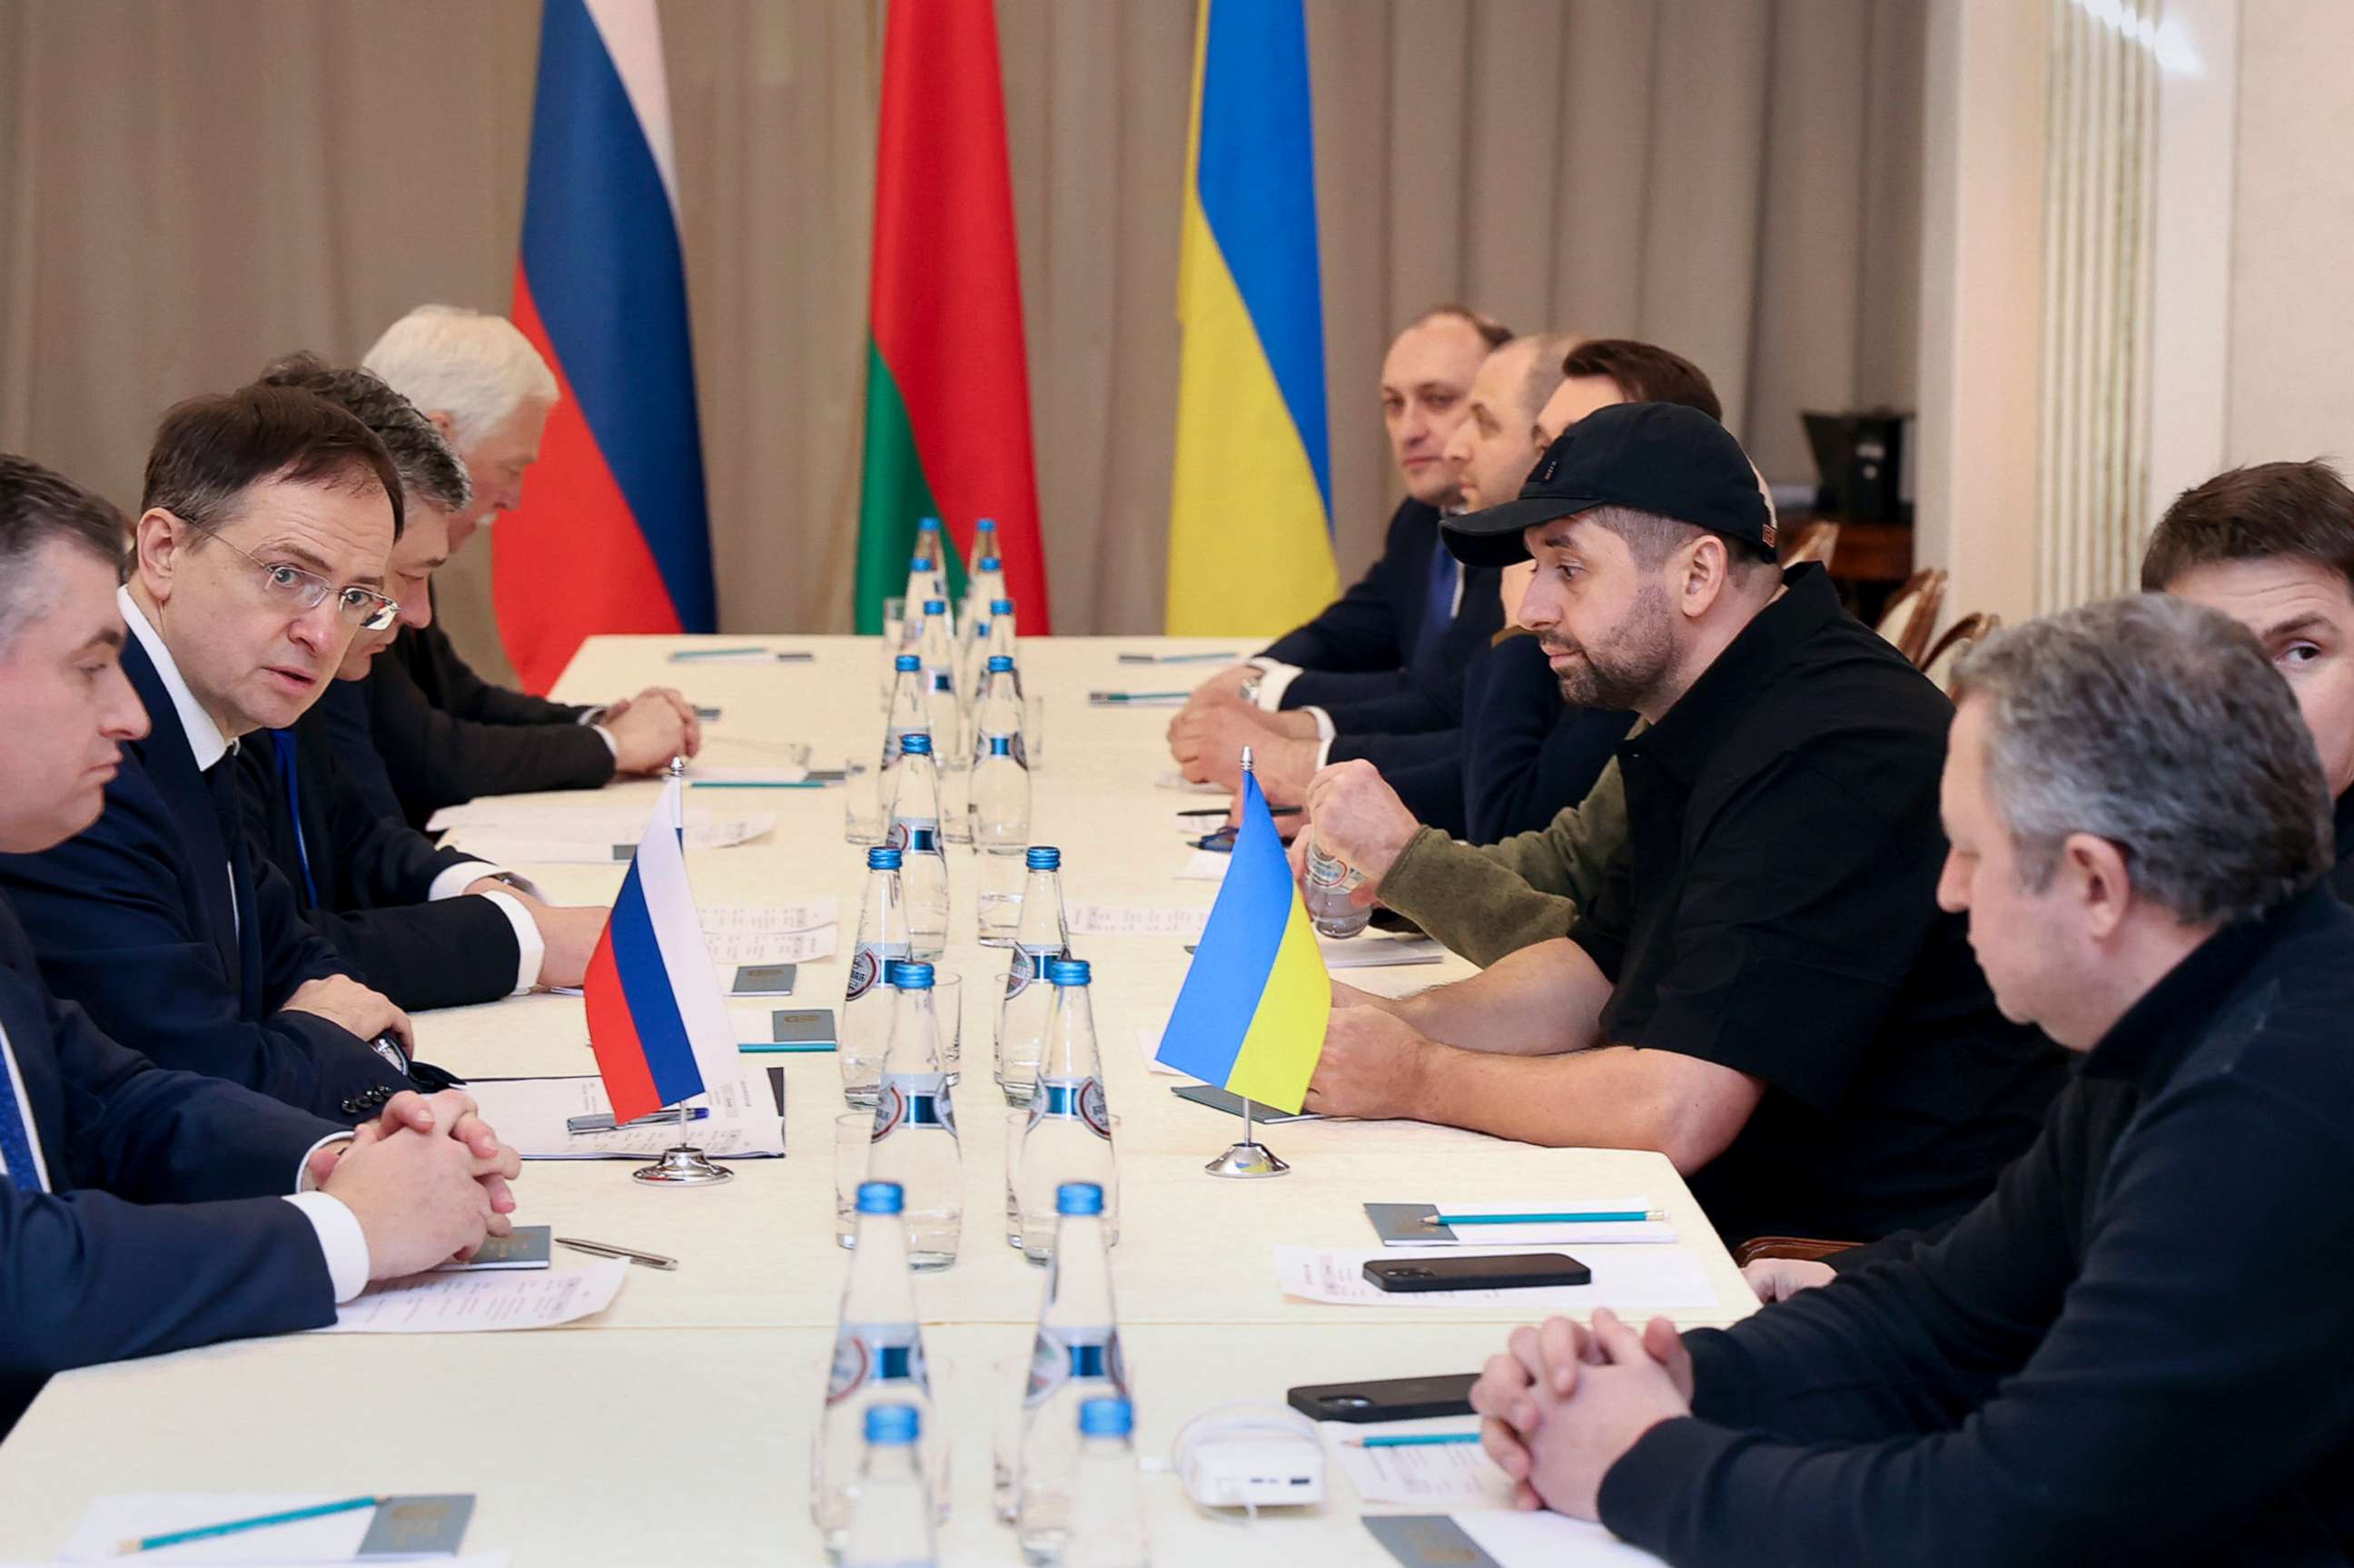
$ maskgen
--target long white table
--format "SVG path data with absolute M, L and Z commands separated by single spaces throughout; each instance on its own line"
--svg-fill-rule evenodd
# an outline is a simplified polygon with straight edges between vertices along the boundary
M 843 1108 L 833 1057 L 752 1057 L 786 1069 L 788 1159 L 738 1163 L 726 1187 L 682 1192 L 638 1186 L 620 1162 L 532 1162 L 518 1220 L 676 1255 L 676 1273 L 635 1269 L 610 1310 L 567 1330 L 429 1338 L 309 1337 L 228 1345 L 57 1378 L 0 1449 L 0 1559 L 53 1553 L 99 1492 L 473 1490 L 480 1498 L 469 1545 L 512 1550 L 516 1564 L 816 1563 L 822 1554 L 807 1513 L 809 1449 L 847 1255 L 833 1245 L 832 1119 Z M 1521 1315 L 1484 1308 L 1329 1306 L 1282 1297 L 1274 1282 L 1273 1245 L 1372 1246 L 1363 1202 L 1640 1193 L 1670 1214 L 1713 1299 L 1669 1313 L 1685 1325 L 1726 1324 L 1755 1303 L 1669 1162 L 1648 1151 L 1535 1149 L 1416 1123 L 1302 1122 L 1265 1131 L 1293 1173 L 1269 1181 L 1219 1181 L 1201 1170 L 1240 1123 L 1176 1098 L 1145 1066 L 1135 1036 L 1164 1021 L 1188 961 L 1178 938 L 1076 937 L 1092 965 L 1110 1107 L 1120 1119 L 1121 1238 L 1111 1263 L 1145 1452 L 1159 1451 L 1190 1414 L 1229 1399 L 1280 1400 L 1291 1384 L 1473 1369 Z M 1002 1242 L 1003 1102 L 990 1079 L 983 1004 L 1004 954 L 976 943 L 971 853 L 953 848 L 949 968 L 966 976 L 965 1075 L 957 1096 L 965 1160 L 965 1233 L 958 1265 L 917 1287 L 956 1462 L 945 1561 L 1016 1563 L 1014 1540 L 987 1508 L 994 1387 L 1025 1359 L 1044 1277 Z M 1052 639 L 1023 642 L 1024 683 L 1047 700 L 1033 839 L 1062 847 L 1067 900 L 1207 906 L 1214 886 L 1173 877 L 1188 855 L 1171 813 L 1216 799 L 1159 788 L 1169 709 L 1087 707 L 1088 689 L 1188 687 L 1209 665 L 1121 666 L 1116 650 L 1214 648 L 1217 641 Z M 874 639 L 726 638 L 812 652 L 812 663 L 669 663 L 689 639 L 599 638 L 584 646 L 557 690 L 582 702 L 672 683 L 723 713 L 706 730 L 704 763 L 758 767 L 805 740 L 821 766 L 872 752 L 880 741 L 879 649 Z M 735 1007 L 748 1031 L 775 1005 L 837 1006 L 864 876 L 863 853 L 843 842 L 843 790 L 694 791 L 694 805 L 775 813 L 775 832 L 751 843 L 687 856 L 700 904 L 775 904 L 832 895 L 843 905 L 838 955 L 803 967 L 791 1001 Z M 1165 1475 L 1145 1483 L 1161 1563 L 1385 1563 L 1357 1520 L 1363 1509 L 1338 1473 L 1324 1508 L 1267 1516 L 1246 1528 L 1196 1512 Z M 593 1071 L 579 1001 L 538 995 L 419 1018 L 420 1054 L 472 1077 Z M 559 901 L 610 900 L 621 866 L 520 865 Z M 1352 983 L 1395 993 L 1470 972 L 1453 959 L 1444 965 L 1351 971 Z M 635 782 L 546 802 L 653 805 L 659 786 Z

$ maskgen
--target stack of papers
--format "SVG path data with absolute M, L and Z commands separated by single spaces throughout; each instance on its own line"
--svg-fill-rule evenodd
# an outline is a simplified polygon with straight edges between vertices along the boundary
M 610 863 L 628 861 L 648 828 L 651 807 L 576 806 L 554 807 L 493 799 L 441 809 L 428 822 L 428 831 L 448 834 L 448 842 L 493 863 Z M 686 809 L 684 845 L 689 849 L 715 849 L 743 843 L 769 832 L 776 823 L 772 812 L 746 812 L 722 816 L 698 806 Z
M 567 1127 L 569 1118 L 611 1113 L 602 1080 L 595 1076 L 474 1079 L 466 1086 L 482 1117 L 525 1160 L 626 1159 L 644 1162 L 680 1142 L 680 1123 L 669 1114 L 642 1124 L 575 1135 Z M 755 1075 L 748 1072 L 742 1079 L 716 1086 L 705 1098 L 709 1115 L 686 1123 L 689 1140 L 715 1158 L 777 1158 L 785 1154 L 783 1125 L 774 1097 Z
M 1198 938 L 1205 926 L 1210 912 L 1208 906 L 1123 906 L 1066 901 L 1066 913 L 1069 931 L 1076 935 L 1133 936 Z
M 1477 1416 L 1367 1423 L 1320 1422 L 1319 1425 L 1330 1460 L 1348 1477 L 1363 1502 L 1509 1509 L 1511 1504 L 1511 1482 L 1476 1443 L 1367 1448 L 1363 1439 L 1377 1436 L 1421 1436 L 1437 1434 L 1477 1434 L 1479 1428 Z
M 1435 939 L 1425 936 L 1378 934 L 1368 931 L 1348 938 L 1319 938 L 1319 947 L 1327 970 L 1440 963 L 1447 957 L 1447 949 Z
M 1333 1304 L 1414 1308 L 1479 1308 L 1534 1315 L 1557 1312 L 1584 1316 L 1605 1305 L 1623 1314 L 1712 1307 L 1716 1298 L 1698 1258 L 1680 1249 L 1658 1246 L 1591 1247 L 1576 1255 L 1591 1270 L 1591 1282 L 1585 1286 L 1425 1292 L 1384 1292 L 1363 1277 L 1363 1265 L 1390 1255 L 1383 1249 L 1337 1249 L 1280 1245 L 1273 1247 L 1278 1286 L 1285 1296 Z M 1500 1255 L 1526 1250 L 1517 1246 L 1466 1246 L 1450 1255 L 1463 1256 Z
M 490 1568 L 508 1561 L 504 1552 L 458 1557 L 476 1500 L 471 1494 L 383 1497 L 375 1507 L 361 1507 L 150 1549 L 131 1559 L 142 1563 L 280 1564 L 374 1563 L 433 1560 L 459 1568 Z M 122 1543 L 345 1502 L 348 1497 L 324 1493 L 266 1494 L 174 1493 L 101 1496 L 90 1505 L 60 1555 L 67 1562 L 120 1562 Z
M 371 1286 L 357 1298 L 338 1308 L 337 1321 L 314 1332 L 434 1333 L 543 1328 L 570 1322 L 605 1309 L 619 1291 L 631 1265 L 625 1258 L 600 1259 L 577 1270 L 421 1275 Z
M 1369 1517 L 1363 1521 L 1370 1533 L 1406 1568 L 1426 1568 L 1437 1563 L 1473 1568 L 1660 1568 L 1660 1559 L 1615 1538 L 1602 1526 L 1548 1512 L 1479 1510 L 1441 1515 Z

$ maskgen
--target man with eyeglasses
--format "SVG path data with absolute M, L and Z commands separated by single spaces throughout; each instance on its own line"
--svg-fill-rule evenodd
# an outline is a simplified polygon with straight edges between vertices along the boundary
M 399 1090 L 446 1086 L 447 1075 L 408 1059 L 409 1020 L 386 998 L 352 978 L 345 962 L 305 926 L 285 879 L 248 852 L 239 821 L 234 755 L 243 736 L 292 725 L 323 692 L 355 634 L 390 626 L 399 608 L 383 590 L 387 557 L 401 528 L 400 482 L 382 443 L 355 418 L 306 390 L 257 386 L 183 402 L 165 414 L 149 457 L 127 583 L 117 595 L 130 633 L 122 662 L 153 724 L 149 735 L 126 746 L 96 825 L 42 853 L 0 855 L 0 885 L 26 923 L 48 985 L 162 1065 L 218 1076 L 345 1123 L 371 1118 Z

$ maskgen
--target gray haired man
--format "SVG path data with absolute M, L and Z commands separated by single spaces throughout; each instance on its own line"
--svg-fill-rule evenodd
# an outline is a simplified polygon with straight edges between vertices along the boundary
M 2354 916 L 2328 893 L 2332 805 L 2312 737 L 2253 637 L 2220 613 L 2184 600 L 2149 596 L 2088 606 L 1993 638 L 1963 665 L 1942 803 L 1952 847 L 1938 897 L 1970 916 L 1970 938 L 2001 1006 L 2084 1056 L 2040 1139 L 1983 1202 L 1935 1244 L 1772 1307 L 1734 1330 L 1678 1335 L 1663 1319 L 1638 1333 L 1608 1313 L 1518 1330 L 1474 1390 L 1489 1450 L 1515 1480 L 1522 1502 L 1593 1518 L 1675 1563 L 2344 1563 L 2354 1528 L 2354 1330 L 2339 1287 L 2354 1249 Z
M 660 686 L 599 707 L 555 703 L 485 681 L 467 663 L 441 628 L 431 623 L 429 585 L 405 599 L 407 622 L 368 678 L 372 727 L 405 811 L 419 826 L 439 808 L 485 795 L 599 787 L 617 776 L 659 772 L 675 754 L 695 755 L 702 738 L 695 705 L 674 689 Z M 506 319 L 447 305 L 425 305 L 392 323 L 366 354 L 363 366 L 403 396 L 440 429 L 464 464 L 472 496 L 448 518 L 448 553 L 453 554 L 497 513 L 515 507 L 560 391 L 555 377 L 528 339 Z

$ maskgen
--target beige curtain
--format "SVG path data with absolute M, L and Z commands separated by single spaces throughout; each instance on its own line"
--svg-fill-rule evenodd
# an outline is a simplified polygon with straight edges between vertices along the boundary
M 1394 325 L 1432 302 L 1461 298 L 1515 325 L 1654 338 L 1702 364 L 1770 478 L 1809 479 L 1797 409 L 1912 399 L 1918 240 L 1919 104 L 1925 0 L 1310 0 L 1336 517 L 1344 576 L 1369 560 L 1395 493 L 1373 397 L 1379 359 Z M 428 298 L 504 308 L 519 218 L 537 16 L 525 0 L 0 0 L 0 446 L 49 461 L 128 504 L 154 417 L 177 396 L 233 382 L 295 345 L 352 357 L 399 311 Z M 881 0 L 667 0 L 663 7 L 722 615 L 728 629 L 847 629 Z M 1159 626 L 1177 342 L 1172 306 L 1194 0 L 998 0 L 1044 524 L 1059 630 L 1141 633 Z M 471 650 L 486 649 L 481 549 L 450 572 L 444 610 Z

